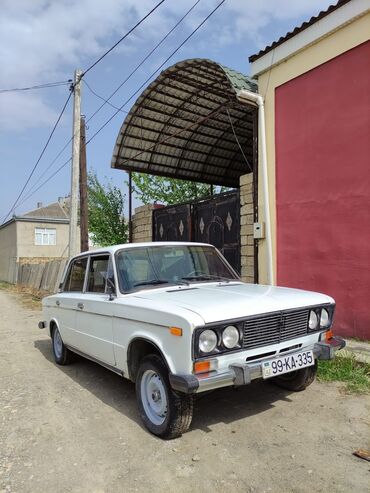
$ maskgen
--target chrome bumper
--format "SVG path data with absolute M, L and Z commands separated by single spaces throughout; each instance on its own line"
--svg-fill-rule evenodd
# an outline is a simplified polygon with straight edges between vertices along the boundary
M 170 374 L 169 378 L 172 388 L 177 391 L 189 394 L 198 393 L 228 386 L 239 386 L 248 384 L 255 379 L 262 378 L 262 361 L 244 364 L 236 364 L 230 365 L 228 369 L 222 370 L 196 375 L 184 375 Z M 336 336 L 329 340 L 331 341 L 314 343 L 312 350 L 316 359 L 322 359 L 326 360 L 335 358 L 335 352 L 345 347 L 345 341 L 340 337 Z

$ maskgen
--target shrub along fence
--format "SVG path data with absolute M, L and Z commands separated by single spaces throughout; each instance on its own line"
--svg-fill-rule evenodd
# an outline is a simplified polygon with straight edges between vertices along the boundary
M 57 292 L 67 261 L 67 259 L 58 259 L 44 263 L 32 264 L 23 263 L 18 265 L 17 284 L 37 290 L 46 291 L 52 293 Z

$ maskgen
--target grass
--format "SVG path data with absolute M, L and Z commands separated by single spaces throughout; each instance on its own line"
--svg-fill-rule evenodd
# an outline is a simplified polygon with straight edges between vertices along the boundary
M 347 351 L 342 356 L 338 356 L 332 360 L 318 362 L 318 377 L 319 381 L 336 381 L 345 383 L 345 389 L 348 393 L 365 394 L 370 393 L 370 364 L 358 361 L 356 359 L 354 355 Z
M 20 294 L 21 301 L 24 306 L 30 309 L 35 310 L 41 310 L 41 302 L 42 298 L 50 293 L 43 292 L 30 288 L 24 286 L 16 285 L 2 281 L 0 281 L 0 290 L 4 290 L 13 293 Z

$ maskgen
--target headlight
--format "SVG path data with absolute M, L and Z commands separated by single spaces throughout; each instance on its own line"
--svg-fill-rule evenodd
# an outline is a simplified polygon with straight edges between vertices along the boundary
M 330 319 L 329 314 L 327 310 L 323 308 L 321 311 L 320 320 L 320 326 L 321 328 L 325 328 L 329 326 L 330 324 Z
M 310 330 L 314 330 L 318 328 L 319 322 L 318 316 L 314 310 L 312 310 L 310 311 L 309 322 L 309 328 Z
M 234 326 L 228 326 L 223 330 L 222 335 L 222 341 L 225 347 L 229 349 L 233 348 L 238 344 L 239 340 L 239 333 L 238 329 Z
M 217 337 L 216 333 L 212 330 L 207 329 L 202 332 L 199 337 L 199 348 L 203 353 L 207 353 L 212 352 L 215 348 L 217 344 Z

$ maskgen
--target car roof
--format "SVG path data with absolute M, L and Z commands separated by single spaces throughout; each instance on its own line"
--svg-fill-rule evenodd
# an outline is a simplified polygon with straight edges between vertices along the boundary
M 116 252 L 123 249 L 127 249 L 143 247 L 149 247 L 172 246 L 209 246 L 214 247 L 211 245 L 206 243 L 190 242 L 165 242 L 167 241 L 160 242 L 159 241 L 155 242 L 129 243 L 124 244 L 114 245 L 102 248 L 94 249 L 88 251 L 82 252 L 72 258 L 78 257 L 89 254 L 110 253 L 114 254 Z

